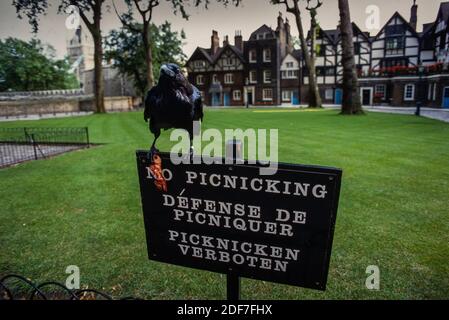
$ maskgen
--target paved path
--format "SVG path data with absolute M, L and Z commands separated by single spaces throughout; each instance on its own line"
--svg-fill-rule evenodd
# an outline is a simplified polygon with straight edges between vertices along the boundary
M 421 116 L 442 121 L 449 122 L 449 109 L 441 109 L 425 108 L 421 108 Z M 416 111 L 416 108 L 394 107 L 379 107 L 365 107 L 366 110 L 373 112 L 393 113 L 398 114 L 405 114 L 414 115 Z
M 67 113 L 47 114 L 38 115 L 16 116 L 11 116 L 7 117 L 3 116 L 0 117 L 0 122 L 4 122 L 22 120 L 37 120 L 41 119 L 60 118 L 69 117 L 80 116 L 84 116 L 93 114 L 93 112 L 75 112 L 71 113 Z

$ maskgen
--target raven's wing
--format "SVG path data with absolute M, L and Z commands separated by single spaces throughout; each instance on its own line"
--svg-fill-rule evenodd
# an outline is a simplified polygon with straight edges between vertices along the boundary
M 155 86 L 148 92 L 145 101 L 144 120 L 147 122 L 153 116 L 155 111 L 158 109 L 158 105 L 160 105 L 162 97 L 162 95 L 158 87 L 156 86 Z
M 193 92 L 191 98 L 191 99 L 193 106 L 193 120 L 200 120 L 202 121 L 204 116 L 203 109 L 203 102 L 202 97 L 200 92 L 196 87 L 192 85 Z

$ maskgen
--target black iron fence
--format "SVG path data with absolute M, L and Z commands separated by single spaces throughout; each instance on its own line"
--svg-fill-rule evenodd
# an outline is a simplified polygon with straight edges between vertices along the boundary
M 0 300 L 80 300 L 115 300 L 112 296 L 100 291 L 92 289 L 68 289 L 65 285 L 58 282 L 51 281 L 38 284 L 20 275 L 11 274 L 0 278 Z M 121 298 L 118 300 L 139 300 L 133 297 L 126 297 L 125 298 Z
M 89 131 L 87 127 L 79 128 L 26 128 L 0 128 L 0 168 L 22 162 L 32 160 L 44 159 L 51 156 L 78 149 L 85 148 L 90 146 L 89 135 Z

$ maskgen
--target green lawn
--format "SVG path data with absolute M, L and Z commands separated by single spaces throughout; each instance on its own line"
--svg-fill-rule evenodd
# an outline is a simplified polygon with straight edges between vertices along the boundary
M 280 161 L 285 162 L 333 166 L 345 169 L 329 277 L 328 289 L 325 293 L 246 279 L 242 283 L 242 297 L 247 299 L 391 299 L 449 298 L 449 124 L 411 116 L 381 114 L 375 113 L 359 117 L 339 116 L 336 111 L 293 111 L 213 110 L 207 112 L 204 127 L 209 128 L 279 128 L 280 146 Z M 141 113 L 124 113 L 62 119 L 1 123 L 1 127 L 22 126 L 89 126 L 92 141 L 106 144 L 100 147 L 70 153 L 47 160 L 31 162 L 0 170 L 0 274 L 17 273 L 41 282 L 48 280 L 65 281 L 65 268 L 69 265 L 80 266 L 82 285 L 103 290 L 116 296 L 130 295 L 152 299 L 220 299 L 225 297 L 225 277 L 218 274 L 152 262 L 147 259 L 146 247 L 134 150 L 148 148 L 151 141 Z M 381 273 L 381 291 L 370 291 L 365 288 L 366 268 L 370 265 L 379 265 Z M 159 146 L 164 151 L 170 146 L 166 132 Z

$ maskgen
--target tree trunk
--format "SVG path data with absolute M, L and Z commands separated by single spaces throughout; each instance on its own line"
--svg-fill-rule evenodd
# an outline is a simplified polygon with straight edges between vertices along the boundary
M 105 107 L 104 100 L 104 89 L 103 66 L 102 64 L 103 60 L 103 51 L 102 44 L 101 31 L 97 29 L 96 35 L 92 38 L 94 38 L 94 76 L 95 86 L 94 91 L 95 97 L 96 113 L 106 113 Z
M 355 114 L 363 114 L 363 112 L 359 90 L 359 85 L 357 72 L 354 55 L 353 31 L 348 0 L 339 0 L 338 2 L 340 14 L 340 24 L 342 43 L 342 55 L 343 77 L 343 91 L 342 114 L 346 114 L 350 115 Z
M 304 59 L 306 64 L 306 68 L 308 69 L 309 73 L 308 80 L 309 78 L 309 107 L 315 107 L 322 108 L 322 102 L 317 83 L 316 75 L 315 64 L 310 55 L 309 51 L 305 37 L 302 23 L 301 14 L 297 1 L 294 1 L 294 10 L 290 12 L 295 15 L 295 19 L 297 26 L 299 34 L 300 41 Z
M 310 62 L 311 66 L 310 67 L 313 72 L 309 74 L 309 83 L 310 81 L 309 91 L 311 92 L 310 96 L 314 99 L 311 104 L 309 101 L 309 107 L 313 107 L 322 108 L 322 102 L 317 82 L 316 69 L 316 41 L 318 26 L 316 18 L 316 10 L 314 9 L 310 11 L 311 19 L 311 41 Z
M 153 61 L 151 45 L 150 32 L 150 21 L 145 21 L 143 27 L 143 42 L 145 51 L 145 55 L 147 70 L 146 74 L 147 76 L 147 90 L 150 90 L 154 85 L 154 78 Z

